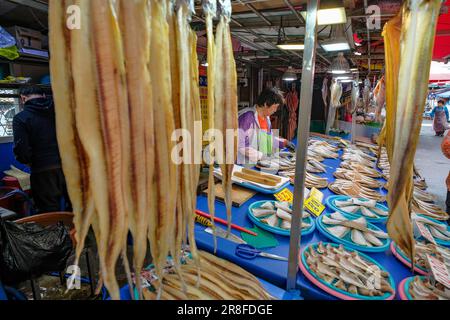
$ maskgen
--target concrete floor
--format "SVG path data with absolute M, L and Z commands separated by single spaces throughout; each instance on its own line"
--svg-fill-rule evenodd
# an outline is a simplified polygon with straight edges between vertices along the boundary
M 445 182 L 450 169 L 450 160 L 444 156 L 441 150 L 442 137 L 436 137 L 432 125 L 432 121 L 428 120 L 424 120 L 420 137 L 420 143 L 416 155 L 416 165 L 422 176 L 426 181 L 429 187 L 427 191 L 437 196 L 437 204 L 445 210 L 445 202 L 447 191 L 446 184 Z

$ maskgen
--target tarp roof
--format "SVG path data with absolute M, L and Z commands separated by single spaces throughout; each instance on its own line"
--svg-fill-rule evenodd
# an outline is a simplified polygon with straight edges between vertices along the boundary
M 433 56 L 433 60 L 437 60 L 442 61 L 445 57 L 450 56 L 450 12 L 440 15 L 437 28 L 437 32 Z M 450 7 L 450 0 L 447 0 L 444 6 Z

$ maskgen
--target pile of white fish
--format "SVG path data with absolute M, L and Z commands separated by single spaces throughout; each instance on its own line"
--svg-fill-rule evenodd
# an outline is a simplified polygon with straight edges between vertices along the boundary
M 383 210 L 377 207 L 377 202 L 373 200 L 362 199 L 356 198 L 349 198 L 348 200 L 338 201 L 338 200 L 334 202 L 335 206 L 341 210 L 347 213 L 355 215 L 361 215 L 370 218 L 379 218 L 388 217 L 388 211 Z
M 384 202 L 386 198 L 378 192 L 364 186 L 355 181 L 353 181 L 342 179 L 338 179 L 329 185 L 329 189 L 336 194 L 359 198 L 366 198 L 370 200 L 374 200 L 378 202 Z
M 330 215 L 323 216 L 322 222 L 326 225 L 326 229 L 329 233 L 338 238 L 343 239 L 350 234 L 350 238 L 352 242 L 360 246 L 367 247 L 381 247 L 386 243 L 379 239 L 389 239 L 388 235 L 384 231 L 378 230 L 370 229 L 367 220 L 363 217 L 353 220 L 347 218 L 339 213 L 337 212 Z
M 252 214 L 258 219 L 262 222 L 272 227 L 279 228 L 286 230 L 291 230 L 292 214 L 292 209 L 290 203 L 286 202 L 266 202 L 261 207 L 252 209 Z M 312 225 L 303 220 L 302 225 L 302 229 L 309 229 Z M 303 219 L 309 218 L 310 214 L 306 210 L 303 214 Z
M 412 208 L 413 212 L 423 215 L 425 215 L 440 221 L 445 221 L 449 219 L 449 215 L 445 212 L 444 212 L 442 208 L 433 203 L 427 202 L 421 200 L 417 197 L 414 197 L 412 203 Z
M 438 282 L 432 283 L 429 278 L 424 277 L 420 277 L 416 276 L 410 284 L 408 291 L 414 300 L 450 300 L 450 290 Z
M 414 261 L 415 265 L 425 270 L 428 270 L 427 255 L 430 255 L 435 257 L 446 264 L 447 268 L 450 268 L 450 249 L 442 246 L 436 245 L 430 243 L 426 243 L 421 241 L 416 241 L 415 246 L 415 257 Z M 400 249 L 397 245 L 397 250 L 404 254 L 406 254 Z
M 336 172 L 334 174 L 335 178 L 342 179 L 356 182 L 365 187 L 370 188 L 377 189 L 382 187 L 383 183 L 375 179 L 360 173 L 356 171 L 343 168 L 337 168 Z
M 340 148 L 329 143 L 327 141 L 317 140 L 312 139 L 311 141 L 310 139 L 308 150 L 308 154 L 313 157 L 320 157 L 332 159 L 337 159 L 339 156 L 338 152 Z
M 336 288 L 352 294 L 368 297 L 380 297 L 386 294 L 394 294 L 395 292 L 389 281 L 390 277 L 389 273 L 382 270 L 376 265 L 360 256 L 356 251 L 351 252 L 346 250 L 344 246 L 335 247 L 330 244 L 319 243 L 317 247 L 312 246 L 305 251 L 306 263 L 315 275 L 330 285 Z M 379 274 L 381 279 L 376 279 Z
M 450 243 L 450 231 L 449 233 L 447 224 L 443 223 L 438 223 L 426 218 L 419 216 L 418 215 L 413 213 L 412 216 L 412 220 L 418 223 L 420 223 L 426 226 L 427 227 L 434 238 L 437 239 L 444 241 L 449 241 Z

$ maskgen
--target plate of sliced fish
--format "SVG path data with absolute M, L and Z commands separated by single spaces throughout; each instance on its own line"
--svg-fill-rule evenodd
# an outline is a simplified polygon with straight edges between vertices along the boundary
M 337 211 L 351 218 L 358 218 L 362 216 L 365 217 L 368 222 L 375 223 L 383 223 L 387 221 L 389 213 L 389 209 L 382 204 L 373 200 L 362 198 L 354 198 L 347 196 L 332 196 L 326 199 L 326 205 L 334 211 Z
M 412 220 L 421 223 L 427 227 L 433 237 L 438 244 L 445 246 L 450 246 L 450 227 L 445 223 L 441 221 L 436 220 L 430 217 L 413 213 L 412 216 Z
M 365 187 L 357 182 L 342 179 L 338 179 L 328 185 L 329 190 L 338 195 L 342 195 L 361 198 L 365 198 L 379 202 L 383 202 L 386 201 L 386 197 L 384 196 L 378 191 Z
M 424 275 L 428 275 L 429 273 L 426 257 L 427 254 L 432 255 L 436 257 L 446 264 L 449 269 L 450 267 L 450 249 L 438 245 L 438 247 L 430 243 L 426 243 L 421 241 L 416 241 L 415 248 L 415 259 L 414 270 L 417 274 Z M 411 261 L 401 249 L 393 242 L 391 244 L 391 250 L 395 257 L 405 265 L 409 268 L 411 268 Z
M 263 229 L 276 234 L 284 236 L 290 236 L 292 216 L 292 208 L 291 204 L 287 202 L 267 201 L 260 201 L 254 203 L 249 207 L 248 216 L 254 224 Z M 315 231 L 316 225 L 309 212 L 303 211 L 302 236 L 308 235 Z
M 319 242 L 321 243 L 311 245 L 304 250 L 300 256 L 299 263 L 300 268 L 305 277 L 318 287 L 328 293 L 340 299 L 347 300 L 393 300 L 395 296 L 395 284 L 391 275 L 377 262 L 366 255 L 357 251 L 341 245 Z
M 403 280 L 400 284 L 398 290 L 400 299 L 403 300 L 450 300 L 450 290 L 438 282 L 433 283 L 428 276 L 415 276 Z
M 316 223 L 318 231 L 332 241 L 360 251 L 369 252 L 383 252 L 389 249 L 390 242 L 388 234 L 379 228 L 367 221 L 364 217 L 354 218 L 349 218 L 338 212 L 328 215 L 323 215 L 317 219 Z
M 279 176 L 254 170 L 249 169 L 239 166 L 235 165 L 233 171 L 232 182 L 237 184 L 243 187 L 267 194 L 274 194 L 282 190 L 290 184 L 289 178 Z M 214 169 L 214 174 L 217 178 L 222 179 L 221 168 Z

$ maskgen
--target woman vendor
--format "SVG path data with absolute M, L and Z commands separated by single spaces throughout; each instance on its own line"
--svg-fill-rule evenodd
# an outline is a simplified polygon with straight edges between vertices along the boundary
M 238 164 L 255 164 L 264 158 L 269 157 L 279 149 L 289 147 L 294 149 L 294 145 L 286 139 L 279 138 L 272 130 L 270 118 L 284 102 L 282 95 L 274 89 L 266 89 L 261 94 L 257 100 L 256 106 L 251 108 L 247 108 L 239 112 L 239 135 L 238 158 Z
M 431 113 L 431 117 L 434 119 L 433 126 L 434 131 L 436 132 L 436 136 L 438 136 L 442 137 L 447 129 L 449 129 L 448 122 L 450 121 L 449 117 L 449 113 L 446 107 L 445 106 L 445 102 L 441 99 L 438 103 L 437 107 L 435 107 Z

